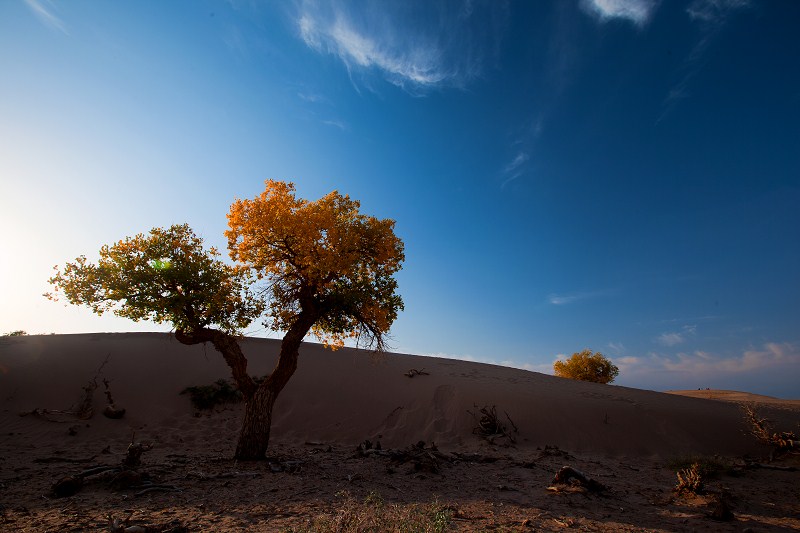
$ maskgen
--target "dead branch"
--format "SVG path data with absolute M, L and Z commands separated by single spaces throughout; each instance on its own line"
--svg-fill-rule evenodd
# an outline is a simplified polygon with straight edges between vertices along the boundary
M 146 443 L 137 443 L 131 442 L 128 447 L 126 456 L 123 462 L 123 466 L 128 469 L 133 469 L 139 466 L 142 454 L 152 449 L 152 444 Z
M 419 370 L 412 368 L 406 373 L 404 375 L 410 378 L 412 378 L 418 375 L 430 375 L 427 371 L 426 373 L 424 368 L 420 370 Z
M 115 419 L 119 419 L 123 417 L 126 411 L 124 408 L 117 408 L 113 399 L 110 387 L 110 383 L 108 379 L 104 377 L 103 381 L 105 388 L 105 393 L 108 403 L 102 414 L 108 418 Z
M 569 466 L 563 466 L 555 476 L 552 481 L 553 484 L 567 485 L 572 483 L 573 480 L 590 492 L 601 492 L 607 490 L 605 486 L 599 482 L 589 477 L 582 472 Z
M 96 455 L 88 458 L 79 459 L 59 457 L 51 456 L 52 457 L 37 458 L 32 461 L 35 463 L 88 463 L 92 461 L 96 458 Z
M 760 443 L 774 447 L 770 454 L 770 461 L 777 457 L 789 453 L 798 453 L 800 450 L 800 440 L 796 434 L 792 432 L 779 432 L 774 429 L 770 421 L 765 418 L 761 418 L 756 409 L 754 404 L 740 404 L 749 427 L 749 434 L 756 438 Z
M 148 486 L 139 491 L 135 493 L 134 497 L 139 497 L 145 494 L 152 492 L 180 492 L 183 490 L 178 487 L 170 485 L 155 485 L 151 486 Z
M 490 407 L 486 406 L 479 408 L 476 404 L 475 407 L 481 416 L 468 410 L 467 412 L 476 420 L 477 426 L 473 429 L 473 433 L 483 437 L 493 444 L 496 438 L 506 438 L 512 443 L 516 442 L 515 438 L 512 433 L 518 433 L 517 428 L 506 412 L 507 419 L 511 422 L 513 428 L 513 432 L 509 432 L 504 424 L 499 419 L 494 405 Z
M 797 471 L 797 468 L 792 466 L 782 466 L 776 465 L 751 462 L 746 463 L 747 468 L 753 468 L 774 470 L 781 471 L 787 471 L 792 472 Z

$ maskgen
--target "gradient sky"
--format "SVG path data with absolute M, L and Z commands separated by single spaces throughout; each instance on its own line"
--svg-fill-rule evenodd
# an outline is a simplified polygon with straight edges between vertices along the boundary
M 551 372 L 554 359 L 587 348 L 605 353 L 622 369 L 618 384 L 652 389 L 729 388 L 800 399 L 800 2 L 744 0 L 636 0 L 344 2 L 173 1 L 129 2 L 12 0 L 0 3 L 0 333 L 23 328 L 29 333 L 164 330 L 44 300 L 52 267 L 82 254 L 95 257 L 100 245 L 158 226 L 187 222 L 210 244 L 224 249 L 225 215 L 233 199 L 256 196 L 267 178 L 294 180 L 301 197 L 315 199 L 334 189 L 360 200 L 365 213 L 395 219 L 407 253 L 399 281 L 406 307 L 392 331 L 396 351 L 470 359 Z M 256 323 L 250 333 L 266 334 Z

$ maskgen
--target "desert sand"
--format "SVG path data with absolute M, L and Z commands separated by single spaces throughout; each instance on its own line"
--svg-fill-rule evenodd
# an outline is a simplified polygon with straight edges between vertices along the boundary
M 301 348 L 299 369 L 275 405 L 269 460 L 242 464 L 232 460 L 242 409 L 238 403 L 199 413 L 181 391 L 189 386 L 206 385 L 231 375 L 221 356 L 210 346 L 183 346 L 168 334 L 125 333 L 4 337 L 0 341 L 0 529 L 12 531 L 110 531 L 109 516 L 118 520 L 120 531 L 219 531 L 414 530 L 433 530 L 441 524 L 449 531 L 560 531 L 566 529 L 593 531 L 788 531 L 800 529 L 800 477 L 794 455 L 769 464 L 783 469 L 764 469 L 770 450 L 750 436 L 738 402 L 749 401 L 779 429 L 798 431 L 800 402 L 725 391 L 674 391 L 670 394 L 609 385 L 579 382 L 516 369 L 463 361 L 344 349 L 334 352 L 308 342 Z M 145 479 L 124 488 L 110 486 L 108 476 L 90 476 L 77 494 L 57 499 L 50 490 L 55 481 L 99 465 L 119 465 L 132 441 L 148 445 L 137 470 Z M 676 468 L 685 467 L 695 459 L 725 466 L 707 480 L 705 493 L 675 494 Z M 251 375 L 266 375 L 274 365 L 280 341 L 246 338 L 242 342 Z M 603 484 L 603 491 L 553 484 L 553 475 L 568 464 Z M 509 436 L 489 439 L 475 433 L 480 407 L 494 407 Z M 80 402 L 84 388 L 92 379 L 98 386 L 93 395 L 94 416 L 83 421 L 68 413 Z M 106 419 L 103 378 L 107 380 L 116 405 L 127 409 L 123 419 Z M 734 520 L 716 521 L 710 517 L 723 498 Z M 412 369 L 424 372 L 407 377 Z

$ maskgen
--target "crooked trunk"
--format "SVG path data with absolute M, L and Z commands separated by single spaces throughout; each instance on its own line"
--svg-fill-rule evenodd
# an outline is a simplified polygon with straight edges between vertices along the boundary
M 278 396 L 296 370 L 299 356 L 299 348 L 303 339 L 314 323 L 317 317 L 316 313 L 302 311 L 297 320 L 287 332 L 282 342 L 278 362 L 272 373 L 262 382 L 251 396 L 245 395 L 246 403 L 244 420 L 237 445 L 236 460 L 257 460 L 264 459 L 268 448 L 272 417 L 272 410 Z

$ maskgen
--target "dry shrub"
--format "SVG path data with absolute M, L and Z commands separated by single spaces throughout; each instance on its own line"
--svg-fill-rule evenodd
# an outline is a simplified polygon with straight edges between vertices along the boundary
M 416 504 L 406 505 L 387 503 L 378 492 L 371 492 L 361 503 L 345 491 L 337 494 L 341 499 L 331 512 L 310 519 L 308 529 L 292 530 L 298 533 L 308 531 L 327 533 L 364 532 L 398 532 L 442 533 L 447 530 L 453 515 L 453 508 L 441 505 L 437 500 L 427 504 Z
M 677 471 L 677 476 L 678 482 L 674 489 L 675 492 L 684 493 L 700 494 L 702 492 L 704 483 L 703 477 L 700 465 L 694 463 L 689 468 Z
M 210 385 L 186 387 L 180 394 L 188 394 L 194 408 L 198 410 L 211 410 L 220 405 L 240 403 L 243 399 L 241 392 L 231 383 L 223 378 Z

